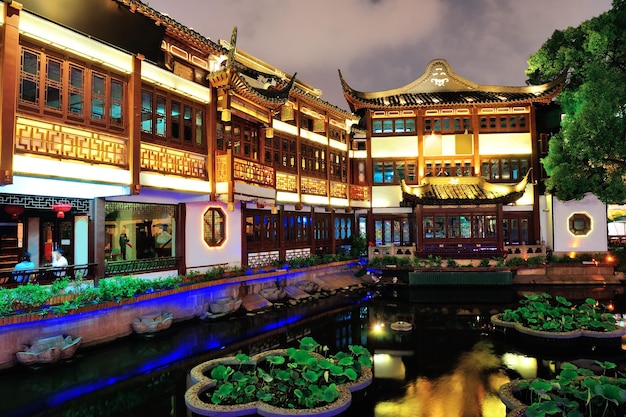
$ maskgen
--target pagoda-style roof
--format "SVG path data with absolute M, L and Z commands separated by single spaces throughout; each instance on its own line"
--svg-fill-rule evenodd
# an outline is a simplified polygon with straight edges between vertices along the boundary
M 530 173 L 530 169 L 521 181 L 514 184 L 490 183 L 482 177 L 425 177 L 419 186 L 409 186 L 402 180 L 403 201 L 413 206 L 420 205 L 473 205 L 496 204 L 508 204 L 517 201 L 524 193 Z
M 339 75 L 345 97 L 349 104 L 352 111 L 356 111 L 362 108 L 375 109 L 381 109 L 415 107 L 427 107 L 447 105 L 460 105 L 504 103 L 512 105 L 520 105 L 532 102 L 550 102 L 554 96 L 560 92 L 566 80 L 566 72 L 551 82 L 542 85 L 524 86 L 494 86 L 477 84 L 454 73 L 447 61 L 442 59 L 437 59 L 430 62 L 427 66 L 424 74 L 414 81 L 402 87 L 394 89 L 374 92 L 363 92 L 355 90 L 349 86 L 339 70 Z

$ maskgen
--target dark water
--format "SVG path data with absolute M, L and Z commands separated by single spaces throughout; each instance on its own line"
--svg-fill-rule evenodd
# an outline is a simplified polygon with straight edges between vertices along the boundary
M 241 315 L 235 318 L 213 322 L 190 321 L 173 325 L 168 331 L 153 337 L 134 336 L 100 347 L 80 349 L 71 361 L 40 368 L 19 367 L 0 373 L 0 417 L 52 416 L 168 416 L 185 417 L 190 415 L 183 402 L 188 372 L 193 366 L 210 359 L 239 352 L 254 354 L 270 348 L 295 346 L 299 337 L 311 336 L 334 351 L 355 343 L 365 345 L 374 356 L 374 381 L 363 398 L 356 399 L 344 416 L 413 417 L 464 416 L 505 417 L 506 410 L 496 395 L 499 386 L 514 377 L 547 376 L 564 360 L 587 365 L 596 359 L 611 360 L 626 370 L 626 357 L 623 350 L 577 352 L 549 349 L 537 349 L 495 333 L 489 322 L 490 315 L 516 305 L 521 292 L 546 291 L 575 301 L 590 297 L 615 306 L 616 312 L 626 312 L 626 300 L 621 287 L 519 287 L 411 288 L 404 286 L 382 286 L 359 292 L 347 292 L 298 306 L 272 310 L 255 316 Z M 391 332 L 389 324 L 399 320 L 414 324 L 410 332 Z

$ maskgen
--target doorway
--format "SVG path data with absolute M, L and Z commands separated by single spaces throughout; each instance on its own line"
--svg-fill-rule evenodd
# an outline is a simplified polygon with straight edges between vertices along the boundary
M 39 265 L 49 265 L 52 260 L 52 251 L 59 248 L 63 249 L 69 264 L 74 264 L 73 254 L 74 252 L 74 216 L 68 214 L 63 218 L 59 218 L 55 216 L 42 216 L 40 224 L 40 254 Z

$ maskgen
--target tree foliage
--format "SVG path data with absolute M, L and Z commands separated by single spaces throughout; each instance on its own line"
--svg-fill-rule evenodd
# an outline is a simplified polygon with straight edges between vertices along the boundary
M 529 66 L 526 72 L 530 84 L 539 84 L 552 80 L 564 71 L 569 70 L 569 80 L 558 99 L 564 114 L 561 124 L 561 131 L 550 139 L 548 155 L 541 160 L 549 177 L 546 183 L 546 188 L 562 201 L 583 198 L 589 191 L 606 203 L 623 203 L 626 198 L 626 0 L 614 0 L 610 10 L 597 17 L 584 22 L 578 27 L 555 32 L 529 60 Z

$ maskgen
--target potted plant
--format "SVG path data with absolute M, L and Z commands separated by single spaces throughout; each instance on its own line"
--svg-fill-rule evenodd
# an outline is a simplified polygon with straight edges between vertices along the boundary
M 553 297 L 547 293 L 540 294 L 525 294 L 517 309 L 507 309 L 502 313 L 491 316 L 491 321 L 494 325 L 505 333 L 510 329 L 535 342 L 546 342 L 553 345 L 555 340 L 568 341 L 578 344 L 578 339 L 589 342 L 593 350 L 602 345 L 606 347 L 621 346 L 621 336 L 626 334 L 626 329 L 619 326 L 613 315 L 608 312 L 608 308 L 591 298 L 587 298 L 582 305 L 575 305 L 563 297 L 559 296 Z
M 617 368 L 613 362 L 594 361 L 603 371 L 601 376 L 595 375 L 593 371 L 568 363 L 563 363 L 559 374 L 553 379 L 548 380 L 540 378 L 521 380 L 515 380 L 501 386 L 499 390 L 499 397 L 509 410 L 508 417 L 537 417 L 552 416 L 575 417 L 616 417 L 626 415 L 626 379 L 622 377 L 607 377 L 607 371 Z
M 188 408 L 196 414 L 214 416 L 238 416 L 252 414 L 267 416 L 304 415 L 332 416 L 342 412 L 350 406 L 352 392 L 363 389 L 372 382 L 371 363 L 371 356 L 365 347 L 357 346 L 349 346 L 348 352 L 339 352 L 331 356 L 325 356 L 318 352 L 328 353 L 328 349 L 319 345 L 313 338 L 305 337 L 300 342 L 299 348 L 291 348 L 264 352 L 251 358 L 244 354 L 212 360 L 199 365 L 190 371 L 190 378 L 193 384 L 185 394 L 185 400 Z

